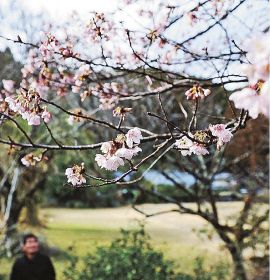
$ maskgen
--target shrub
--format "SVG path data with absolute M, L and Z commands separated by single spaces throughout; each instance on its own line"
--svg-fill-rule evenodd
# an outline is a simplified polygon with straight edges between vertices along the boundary
M 184 273 L 175 273 L 174 268 L 174 263 L 165 259 L 163 253 L 154 250 L 150 243 L 150 239 L 142 226 L 140 229 L 131 231 L 121 230 L 121 237 L 115 240 L 108 246 L 97 247 L 95 254 L 88 254 L 80 263 L 78 256 L 69 256 L 69 265 L 64 272 L 65 280 L 152 280 L 223 280 L 227 279 L 228 273 L 228 268 L 225 264 L 220 264 L 207 269 L 205 267 L 203 258 L 199 258 L 195 259 L 193 269 L 193 275 L 189 275 Z
M 172 262 L 165 260 L 163 254 L 153 249 L 149 241 L 149 237 L 145 232 L 144 228 L 142 226 L 139 230 L 131 231 L 121 230 L 121 237 L 113 241 L 109 247 L 98 247 L 95 254 L 89 254 L 83 261 L 83 268 L 79 270 L 78 267 L 78 257 L 71 257 L 69 267 L 65 270 L 64 274 L 67 280 L 77 280 L 81 279 L 86 280 L 130 280 L 151 279 L 160 280 L 175 279 Z

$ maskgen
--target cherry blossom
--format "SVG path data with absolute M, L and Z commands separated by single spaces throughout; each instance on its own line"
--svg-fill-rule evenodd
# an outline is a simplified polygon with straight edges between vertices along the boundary
M 194 143 L 190 148 L 190 151 L 195 154 L 198 155 L 204 155 L 209 154 L 208 150 L 204 147 L 204 145 L 198 143 Z
M 15 83 L 13 80 L 2 80 L 3 85 L 4 89 L 10 93 L 13 92 Z
M 20 104 L 12 97 L 6 97 L 5 100 L 6 103 L 7 101 L 10 110 L 15 111 L 13 112 L 18 112 L 19 108 L 20 108 Z
M 68 182 L 72 184 L 74 186 L 78 186 L 83 184 L 86 183 L 86 180 L 83 175 L 85 170 L 84 165 L 84 163 L 83 163 L 79 166 L 80 165 L 75 165 L 71 168 L 67 168 L 65 172 L 66 177 L 67 175 L 68 181 Z
M 113 116 L 117 117 L 118 116 L 122 117 L 124 118 L 126 114 L 132 111 L 132 108 L 118 107 L 116 107 L 113 111 Z
M 104 96 L 100 98 L 100 103 L 99 108 L 103 110 L 109 110 L 115 107 L 115 106 L 118 102 L 118 97 L 116 96 Z
M 132 148 L 134 143 L 136 144 L 140 144 L 140 140 L 143 138 L 141 132 L 139 128 L 136 127 L 128 131 L 128 133 L 126 135 L 126 142 L 128 147 L 131 148 Z
M 41 115 L 41 116 L 45 123 L 51 122 L 50 121 L 52 117 L 52 114 L 49 112 L 48 112 L 47 108 L 45 108 Z
M 118 166 L 123 166 L 124 164 L 124 160 L 121 158 L 115 155 L 112 155 L 114 156 L 108 158 L 106 165 L 106 169 L 110 171 L 115 171 L 120 167 Z
M 76 121 L 78 123 L 84 120 L 82 119 L 84 118 L 81 118 L 78 116 L 77 115 L 83 115 L 83 111 L 81 109 L 77 108 L 73 110 L 72 109 L 72 113 L 77 114 L 75 115 L 70 115 L 67 120 L 67 122 L 69 125 L 73 125 Z
M 269 81 L 268 81 L 263 85 L 262 85 L 260 90 L 258 91 L 253 88 L 249 87 L 247 87 L 239 91 L 234 92 L 229 98 L 230 100 L 234 102 L 235 107 L 239 109 L 244 109 L 248 111 L 251 118 L 256 119 L 260 113 L 264 114 L 265 116 L 269 117 Z
M 36 156 L 32 153 L 30 153 L 26 155 L 21 159 L 22 164 L 28 167 L 33 166 L 35 166 L 37 162 L 40 162 L 42 158 L 42 156 Z
M 205 155 L 209 153 L 207 149 L 206 149 L 204 145 L 196 142 L 194 142 L 186 136 L 183 136 L 181 139 L 177 140 L 176 139 L 175 146 L 176 148 L 180 149 L 181 154 L 184 156 L 191 155 L 192 153 L 198 155 Z M 191 137 L 194 137 L 194 135 L 190 134 Z M 201 138 L 200 140 L 202 140 Z
M 223 141 L 221 142 L 226 143 L 230 141 L 233 135 L 230 130 L 226 128 L 226 125 L 222 124 L 218 124 L 214 125 L 210 125 L 209 128 L 213 136 L 219 137 L 218 138 L 218 140 Z
M 30 114 L 27 120 L 29 125 L 40 125 L 41 121 L 41 120 L 40 116 L 39 116 L 34 113 Z
M 176 148 L 180 149 L 181 154 L 184 156 L 190 155 L 193 153 L 190 150 L 190 149 L 193 144 L 193 143 L 188 137 L 184 136 L 185 137 L 180 138 L 182 139 L 176 140 L 175 144 Z
M 100 150 L 104 153 L 106 154 L 110 153 L 113 148 L 113 142 L 111 141 L 107 142 L 102 143 L 101 148 Z
M 8 104 L 8 108 L 12 111 L 16 113 L 20 114 L 23 119 L 27 120 L 29 126 L 30 125 L 34 125 L 36 126 L 41 124 L 41 117 L 46 123 L 49 122 L 52 116 L 50 112 L 48 110 L 46 106 L 42 108 L 40 105 L 41 105 L 40 96 L 36 89 L 32 87 L 31 86 L 28 92 L 23 91 L 19 91 L 18 95 L 16 97 L 10 96 L 6 97 L 5 100 L 6 104 Z
M 100 154 L 97 154 L 95 157 L 95 161 L 97 162 L 98 166 L 100 166 L 102 168 L 106 168 L 107 166 L 107 159 L 104 155 Z
M 142 151 L 141 148 L 137 147 L 136 147 L 132 149 L 124 148 L 125 147 L 118 149 L 115 154 L 120 157 L 124 158 L 128 160 L 131 160 L 133 156 L 139 154 L 137 153 Z
M 119 167 L 124 165 L 124 160 L 131 160 L 133 156 L 137 156 L 136 155 L 143 150 L 137 146 L 133 147 L 133 143 L 139 144 L 142 137 L 139 128 L 134 128 L 129 130 L 126 135 L 120 133 L 114 141 L 103 142 L 100 149 L 103 154 L 96 154 L 95 159 L 99 167 L 104 168 L 108 170 L 113 171 L 117 170 Z M 127 142 L 127 141 L 129 141 L 130 147 Z M 127 146 L 126 148 L 125 143 Z
M 249 85 L 243 89 L 235 92 L 230 96 L 230 100 L 234 102 L 236 108 L 240 109 L 244 109 L 248 111 L 251 118 L 255 119 L 261 113 L 268 117 L 269 117 L 269 97 L 270 69 L 270 65 L 269 61 L 270 51 L 269 45 L 270 41 L 269 32 L 268 33 L 260 36 L 254 37 L 249 43 L 247 47 L 248 52 L 247 56 L 250 62 L 249 64 L 241 65 L 237 68 L 240 72 L 247 76 Z
M 185 92 L 185 96 L 186 95 L 188 100 L 204 99 L 206 97 L 211 94 L 210 90 L 208 89 L 204 89 L 200 86 L 198 85 L 194 85 L 194 86 Z
M 239 70 L 243 72 L 243 74 L 247 75 L 250 84 L 255 84 L 260 80 L 264 81 L 269 80 L 270 72 L 269 60 L 270 54 L 270 50 L 269 46 L 270 42 L 269 31 L 268 33 L 253 37 L 252 39 L 247 42 L 247 51 L 248 51 L 247 55 L 249 60 L 252 64 L 240 65 Z

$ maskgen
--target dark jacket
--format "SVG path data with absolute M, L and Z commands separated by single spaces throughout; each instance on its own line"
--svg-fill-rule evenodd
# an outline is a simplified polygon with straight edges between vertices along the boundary
M 55 273 L 54 268 L 50 259 L 46 256 L 38 253 L 34 258 L 30 260 L 25 256 L 18 258 L 15 262 L 13 266 L 12 271 L 10 276 L 10 280 L 55 280 Z

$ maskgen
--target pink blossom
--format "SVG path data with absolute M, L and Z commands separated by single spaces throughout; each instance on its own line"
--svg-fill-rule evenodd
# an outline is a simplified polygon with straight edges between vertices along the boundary
M 200 86 L 198 85 L 194 85 L 194 86 L 185 92 L 185 96 L 186 94 L 188 101 L 189 99 L 194 100 L 199 99 L 203 99 L 212 93 L 211 92 L 209 89 L 204 89 Z
M 127 160 L 131 160 L 132 156 L 133 158 L 133 153 L 132 149 L 122 148 L 121 148 L 117 150 L 115 154 L 116 156 L 127 159 Z
M 117 170 L 119 166 L 123 166 L 124 164 L 124 160 L 121 158 L 117 156 L 114 156 L 110 157 L 107 161 L 105 169 L 106 167 L 106 169 L 111 171 L 115 171 Z
M 261 91 L 257 92 L 256 90 L 249 87 L 243 89 L 239 91 L 233 93 L 229 98 L 230 100 L 234 102 L 235 107 L 239 109 L 244 109 L 248 111 L 251 118 L 256 119 L 260 113 L 264 114 L 265 116 L 269 117 L 269 82 L 266 82 L 262 87 Z
M 31 125 L 40 125 L 40 116 L 35 114 L 36 113 L 33 113 L 29 115 L 28 120 L 28 124 Z
M 226 129 L 226 126 L 223 124 L 219 124 L 215 125 L 210 125 L 209 128 L 213 136 L 219 137 L 217 138 L 224 143 L 226 143 L 230 141 L 233 135 L 229 129 Z
M 75 93 L 79 93 L 80 92 L 80 88 L 76 86 L 72 86 L 72 92 Z
M 128 149 L 123 147 L 123 148 L 118 149 L 115 154 L 116 156 L 127 159 L 127 160 L 131 160 L 133 156 L 139 154 L 137 153 L 142 151 L 141 148 L 137 147 L 136 147 L 132 149 Z
M 195 143 L 190 147 L 190 151 L 195 154 L 198 155 L 204 155 L 209 154 L 208 150 L 202 145 L 197 143 Z
M 45 123 L 47 123 L 51 120 L 52 116 L 52 114 L 51 113 L 46 110 L 48 109 L 45 109 L 42 113 L 41 117 L 42 117 Z
M 128 147 L 131 148 L 132 148 L 134 143 L 137 144 L 139 144 L 141 139 L 143 138 L 141 132 L 139 128 L 135 127 L 135 128 L 129 130 L 126 135 L 126 142 Z
M 116 96 L 111 96 L 107 97 L 105 96 L 100 98 L 100 103 L 99 108 L 103 110 L 108 110 L 113 109 L 118 102 L 118 97 Z
M 23 111 L 25 112 L 21 112 L 21 115 L 23 119 L 28 120 L 30 117 L 30 113 L 27 111 Z
M 9 92 L 13 92 L 15 83 L 13 80 L 2 80 L 3 86 L 5 90 Z

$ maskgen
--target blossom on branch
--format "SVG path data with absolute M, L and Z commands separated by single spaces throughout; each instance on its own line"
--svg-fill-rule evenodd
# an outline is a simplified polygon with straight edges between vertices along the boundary
M 269 117 L 269 95 L 270 91 L 269 86 L 270 81 L 268 81 L 263 83 L 256 87 L 247 87 L 239 91 L 233 93 L 229 98 L 230 100 L 234 102 L 235 107 L 239 109 L 244 109 L 248 111 L 251 118 L 256 119 L 261 112 L 265 116 Z
M 30 87 L 29 91 L 28 92 L 26 91 L 20 90 L 16 98 L 12 96 L 8 96 L 5 98 L 5 102 L 7 105 L 9 110 L 14 111 L 12 112 L 20 114 L 23 119 L 27 120 L 29 126 L 30 125 L 34 125 L 36 126 L 41 124 L 41 119 L 43 119 L 47 124 L 51 119 L 52 115 L 51 114 L 48 110 L 46 106 L 42 107 L 41 106 L 41 101 L 39 93 L 33 88 Z
M 136 144 L 140 144 L 140 140 L 143 138 L 141 132 L 139 128 L 136 127 L 128 131 L 128 133 L 126 135 L 126 142 L 128 147 L 131 148 L 132 148 L 134 143 Z
M 50 121 L 52 117 L 52 115 L 47 109 L 47 107 L 45 107 L 43 112 L 42 112 L 41 116 L 45 123 L 51 122 Z
M 198 143 L 194 141 L 194 142 L 186 136 L 183 136 L 181 139 L 177 140 L 176 139 L 175 146 L 178 150 L 179 149 L 182 155 L 185 156 L 193 154 L 200 155 L 205 155 L 210 153 L 208 151 L 203 144 Z M 194 135 L 190 135 L 193 137 L 194 137 Z
M 194 85 L 194 86 L 185 92 L 185 96 L 186 95 L 188 100 L 204 99 L 206 97 L 211 94 L 211 91 L 208 89 L 204 89 L 200 86 L 198 85 Z
M 190 155 L 193 153 L 190 150 L 190 149 L 193 144 L 193 143 L 188 137 L 184 136 L 185 137 L 180 138 L 182 139 L 176 140 L 175 145 L 176 148 L 180 149 L 181 154 L 184 156 Z
M 142 137 L 141 132 L 139 128 L 134 128 L 129 130 L 126 135 L 122 134 L 118 135 L 115 140 L 102 143 L 101 148 L 103 154 L 96 154 L 95 159 L 99 167 L 112 171 L 116 171 L 119 167 L 124 165 L 124 159 L 129 161 L 140 152 L 143 150 L 139 147 L 133 144 L 139 144 Z
M 190 147 L 190 151 L 195 154 L 198 155 L 205 155 L 210 153 L 208 151 L 203 144 L 195 143 Z
M 226 125 L 222 124 L 218 124 L 214 125 L 210 125 L 209 128 L 213 136 L 217 137 L 218 139 L 224 143 L 226 143 L 230 141 L 233 135 L 230 130 L 226 128 Z
M 65 172 L 66 177 L 67 175 L 68 181 L 68 182 L 72 184 L 74 186 L 79 186 L 87 182 L 83 175 L 85 171 L 84 164 L 83 162 L 79 167 L 79 165 L 75 165 L 71 168 L 67 168 Z
M 270 50 L 269 46 L 270 40 L 269 33 L 253 38 L 249 43 L 247 47 L 247 56 L 249 60 L 250 64 L 240 65 L 237 68 L 237 70 L 248 78 L 248 86 L 241 90 L 235 92 L 231 95 L 229 99 L 234 102 L 235 107 L 239 109 L 243 109 L 248 111 L 251 118 L 256 119 L 261 112 L 264 115 L 269 118 L 269 108 L 270 104 L 269 100 L 270 86 L 270 63 L 269 59 L 270 55 Z
M 36 156 L 32 153 L 30 153 L 26 155 L 21 159 L 22 164 L 28 167 L 33 166 L 35 166 L 38 161 L 39 163 L 42 159 L 42 155 L 40 156 Z
M 5 80 L 3 79 L 2 81 L 4 89 L 8 92 L 10 93 L 14 91 L 14 87 L 15 83 L 13 80 Z
M 131 160 L 133 156 L 139 154 L 137 153 L 142 151 L 141 148 L 137 147 L 131 149 L 125 148 L 124 147 L 119 149 L 118 149 L 115 154 L 120 157 L 124 158 L 128 160 Z

